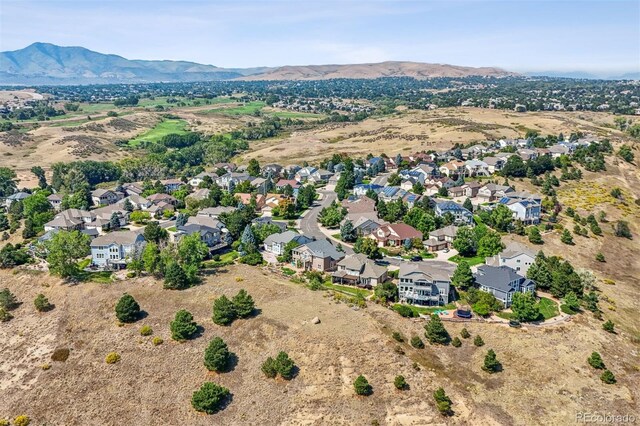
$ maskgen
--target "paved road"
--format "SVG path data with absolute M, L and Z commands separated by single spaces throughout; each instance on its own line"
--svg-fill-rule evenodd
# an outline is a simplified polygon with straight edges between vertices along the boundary
M 322 208 L 329 206 L 337 198 L 337 194 L 333 191 L 321 190 L 318 193 L 322 194 L 322 199 L 314 204 L 307 212 L 304 217 L 299 220 L 299 228 L 304 235 L 314 237 L 319 240 L 328 238 L 320 229 L 318 222 L 318 216 Z M 344 253 L 349 254 L 354 254 L 353 249 L 343 244 Z M 336 245 L 335 241 L 330 240 L 332 244 Z

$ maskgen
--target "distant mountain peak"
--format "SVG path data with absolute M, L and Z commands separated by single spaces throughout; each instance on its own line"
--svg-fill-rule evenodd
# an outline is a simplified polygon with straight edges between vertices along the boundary
M 418 78 L 482 76 L 509 76 L 517 74 L 493 67 L 482 67 L 478 68 L 441 64 L 432 64 L 404 61 L 388 61 L 377 63 L 338 65 L 283 66 L 276 68 L 263 67 L 242 69 L 228 69 L 186 61 L 158 60 L 130 60 L 114 54 L 104 54 L 79 46 L 61 46 L 44 42 L 35 42 L 25 48 L 13 51 L 0 52 L 0 84 L 85 84 L 204 81 L 236 79 L 249 80 L 313 80 L 339 78 L 411 77 Z

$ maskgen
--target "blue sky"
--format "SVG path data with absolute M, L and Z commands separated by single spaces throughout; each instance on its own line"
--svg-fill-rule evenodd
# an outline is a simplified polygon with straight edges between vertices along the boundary
M 186 60 L 228 67 L 377 62 L 387 60 L 405 60 L 475 66 L 499 66 L 515 71 L 579 70 L 608 75 L 624 72 L 640 71 L 640 0 L 572 1 L 537 0 L 467 1 L 458 0 L 440 1 L 366 0 L 230 1 L 86 0 L 66 1 L 48 0 L 34 1 L 0 0 L 0 50 L 16 50 L 37 41 L 85 47 L 104 53 L 115 53 L 130 59 L 163 59 Z

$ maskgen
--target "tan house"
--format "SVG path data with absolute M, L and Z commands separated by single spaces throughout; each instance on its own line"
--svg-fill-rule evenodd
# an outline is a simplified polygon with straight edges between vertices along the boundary
M 323 272 L 336 270 L 338 262 L 345 257 L 344 253 L 338 251 L 332 244 L 325 240 L 315 240 L 297 247 L 292 250 L 293 265 L 298 265 L 307 270 L 314 270 Z
M 374 261 L 363 254 L 355 254 L 346 257 L 338 262 L 336 271 L 332 273 L 332 279 L 335 283 L 355 285 L 363 287 L 368 287 L 375 286 L 387 280 L 387 270 L 385 267 L 378 265 Z

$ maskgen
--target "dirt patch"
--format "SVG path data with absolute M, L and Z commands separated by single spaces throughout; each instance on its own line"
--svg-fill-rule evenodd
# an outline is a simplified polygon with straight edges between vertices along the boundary
M 472 335 L 481 334 L 487 345 L 476 349 L 467 338 L 461 348 L 428 346 L 421 351 L 391 339 L 391 331 L 399 331 L 406 337 L 423 334 L 423 322 L 403 318 L 390 310 L 373 304 L 359 311 L 258 268 L 232 265 L 227 271 L 208 277 L 204 284 L 182 292 L 163 290 L 159 282 L 146 278 L 105 284 L 87 283 L 70 286 L 43 275 L 0 274 L 0 287 L 8 286 L 25 303 L 13 312 L 16 318 L 0 327 L 1 382 L 6 398 L 0 399 L 0 412 L 10 417 L 25 412 L 38 424 L 213 424 L 331 424 L 342 425 L 361 424 L 424 425 L 444 423 L 433 404 L 432 392 L 442 385 L 454 402 L 455 416 L 446 422 L 458 424 L 568 424 L 578 410 L 600 410 L 619 414 L 637 409 L 638 388 L 637 352 L 624 337 L 605 334 L 589 318 L 547 330 L 511 328 L 484 324 L 466 325 Z M 229 327 L 215 326 L 210 319 L 212 302 L 217 296 L 235 294 L 241 287 L 249 290 L 261 312 L 256 317 L 235 322 Z M 190 406 L 190 395 L 203 381 L 214 381 L 231 389 L 233 400 L 225 410 L 211 417 L 196 413 Z M 239 359 L 232 372 L 216 375 L 206 371 L 202 359 L 205 346 L 214 335 L 222 337 Z M 267 380 L 259 370 L 263 359 L 285 349 L 300 368 L 298 376 L 290 382 Z M 188 309 L 204 329 L 201 337 L 181 344 L 171 340 L 168 325 L 177 310 Z M 136 323 L 119 326 L 113 311 L 116 301 L 125 291 L 134 296 L 148 316 Z M 603 385 L 584 360 L 594 350 L 599 350 L 619 380 L 616 386 Z M 479 369 L 487 348 L 494 348 L 505 370 L 493 377 Z M 368 398 L 354 396 L 352 381 L 363 373 L 375 389 Z M 57 308 L 45 314 L 36 312 L 30 301 L 42 291 Z M 57 348 L 70 348 L 68 361 L 52 363 L 48 371 L 41 368 Z M 411 389 L 401 392 L 394 389 L 393 378 L 399 374 L 405 375 Z M 108 352 L 117 352 L 123 359 L 111 366 L 103 361 Z M 145 324 L 153 327 L 154 336 L 141 337 L 138 330 Z M 462 325 L 446 323 L 451 334 L 458 335 Z M 155 347 L 151 341 L 156 335 L 164 339 L 164 344 Z M 309 321 L 316 316 L 322 320 L 318 325 Z M 404 356 L 395 349 L 401 346 Z

